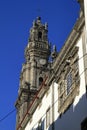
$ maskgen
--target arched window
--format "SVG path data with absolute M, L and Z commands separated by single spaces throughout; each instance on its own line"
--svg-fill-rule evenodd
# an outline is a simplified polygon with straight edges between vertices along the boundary
M 43 78 L 41 77 L 39 77 L 39 87 L 43 81 Z
M 42 32 L 38 32 L 38 40 L 41 40 L 42 38 Z

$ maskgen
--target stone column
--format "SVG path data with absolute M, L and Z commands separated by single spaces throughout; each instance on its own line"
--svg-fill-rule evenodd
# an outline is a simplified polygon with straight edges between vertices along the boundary
M 33 59 L 31 65 L 31 75 L 30 73 L 31 77 L 30 85 L 31 83 L 31 88 L 34 89 L 37 87 L 36 84 L 36 77 L 37 79 L 36 72 L 36 63 L 35 59 Z
M 30 83 L 30 64 L 27 63 L 26 65 L 25 78 L 25 82 Z

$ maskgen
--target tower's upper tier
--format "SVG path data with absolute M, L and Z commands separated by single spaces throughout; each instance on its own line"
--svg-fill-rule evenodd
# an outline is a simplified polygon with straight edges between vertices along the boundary
M 44 41 L 44 42 L 48 41 L 47 35 L 48 31 L 48 24 L 47 23 L 43 24 L 41 22 L 41 17 L 38 17 L 37 19 L 33 21 L 33 26 L 30 30 L 30 35 L 29 42 L 36 41 Z
M 28 44 L 25 50 L 25 56 L 27 60 L 27 57 L 36 56 L 42 55 L 41 56 L 43 57 L 44 55 L 44 58 L 48 59 L 50 52 L 50 45 L 48 39 L 48 27 L 47 23 L 43 24 L 41 23 L 41 19 L 39 16 L 33 23 L 33 25 L 30 30 L 30 34 Z M 28 59 L 29 61 L 29 58 Z

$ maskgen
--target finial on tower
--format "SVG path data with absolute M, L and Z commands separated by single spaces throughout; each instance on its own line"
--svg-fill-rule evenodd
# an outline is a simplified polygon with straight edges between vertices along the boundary
M 52 60 L 54 60 L 57 56 L 57 50 L 55 45 L 53 45 L 53 50 L 51 54 Z
M 78 0 L 76 1 L 80 4 L 80 8 L 83 15 L 84 13 L 84 0 Z
M 48 23 L 45 23 L 45 29 L 48 30 Z
M 38 18 L 37 16 L 37 20 L 41 20 L 41 19 L 40 15 Z
M 41 17 L 39 17 L 41 16 L 37 17 L 37 21 L 36 19 L 37 23 L 41 23 Z

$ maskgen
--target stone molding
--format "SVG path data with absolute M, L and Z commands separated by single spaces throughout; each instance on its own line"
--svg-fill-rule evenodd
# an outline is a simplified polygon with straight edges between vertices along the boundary
M 72 50 L 72 49 L 77 43 L 77 42 L 82 34 L 83 29 L 85 25 L 85 21 L 84 16 L 83 16 L 79 18 L 76 22 L 69 36 L 64 45 L 60 51 L 60 52 L 57 57 L 55 61 L 52 66 L 52 70 L 50 75 L 49 78 L 49 84 L 48 82 L 49 86 L 53 80 L 54 79 L 56 78 L 56 74 L 57 76 L 59 72 L 59 69 L 61 66 L 63 62 L 66 58 L 70 50 Z

